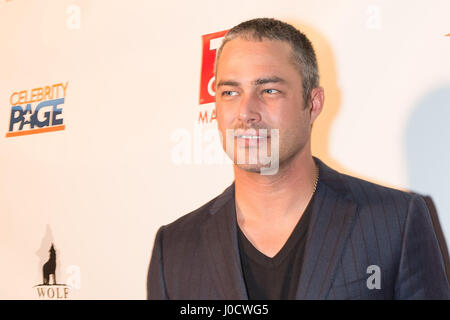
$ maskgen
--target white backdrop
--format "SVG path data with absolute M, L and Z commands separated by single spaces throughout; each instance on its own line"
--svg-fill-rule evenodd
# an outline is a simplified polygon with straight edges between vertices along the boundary
M 42 266 L 48 259 L 48 250 L 53 242 L 57 256 L 57 281 L 71 286 L 69 299 L 145 299 L 148 264 L 156 229 L 197 208 L 221 192 L 234 180 L 230 162 L 208 163 L 214 156 L 225 159 L 215 135 L 215 122 L 198 124 L 199 112 L 213 109 L 213 104 L 199 106 L 199 91 L 202 60 L 202 35 L 229 29 L 240 22 L 254 17 L 274 17 L 293 24 L 309 36 L 317 52 L 322 84 L 325 89 L 325 107 L 313 131 L 313 154 L 337 170 L 388 186 L 416 191 L 433 197 L 447 239 L 450 233 L 450 152 L 448 147 L 450 111 L 450 33 L 448 1 L 329 0 L 313 1 L 162 1 L 0 0 L 0 257 L 0 299 L 42 299 L 34 286 L 42 283 Z M 40 88 L 61 83 L 68 84 L 58 119 L 63 119 L 65 130 L 8 137 L 12 108 L 10 96 L 26 90 L 28 98 Z

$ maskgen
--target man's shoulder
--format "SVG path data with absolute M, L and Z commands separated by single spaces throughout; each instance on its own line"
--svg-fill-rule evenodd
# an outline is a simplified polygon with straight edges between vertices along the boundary
M 340 182 L 333 184 L 341 188 L 337 191 L 348 200 L 356 204 L 357 210 L 357 215 L 362 223 L 368 223 L 378 230 L 384 230 L 387 228 L 392 232 L 403 228 L 409 216 L 415 219 L 420 219 L 429 220 L 429 209 L 426 203 L 423 195 L 409 191 L 393 188 L 357 177 L 341 173 L 336 176 Z
M 207 220 L 211 213 L 214 209 L 215 205 L 222 199 L 224 200 L 228 199 L 227 195 L 230 193 L 233 185 L 231 185 L 220 194 L 198 208 L 192 211 L 187 213 L 170 223 L 163 226 L 164 231 L 174 234 L 180 232 L 187 233 L 199 231 L 201 227 Z
M 415 194 L 408 191 L 390 187 L 351 175 L 340 172 L 330 167 L 319 159 L 315 157 L 315 159 L 319 166 L 320 170 L 320 178 L 319 183 L 321 181 L 336 191 L 337 193 L 344 194 L 359 203 L 370 200 L 371 198 L 396 199 L 410 200 Z
M 207 203 L 196 209 L 183 215 L 172 222 L 164 226 L 164 230 L 169 231 L 174 231 L 181 230 L 188 231 L 189 228 L 197 228 L 203 223 L 207 216 L 217 197 L 216 197 L 208 202 Z
M 426 203 L 423 195 L 408 190 L 404 190 L 386 186 L 378 183 L 373 182 L 357 177 L 341 173 L 339 173 L 342 180 L 350 194 L 353 201 L 354 201 L 361 207 L 369 206 L 373 208 L 389 209 L 397 211 L 400 210 L 402 211 L 407 210 L 411 203 L 416 201 Z
M 413 193 L 405 190 L 402 190 L 398 188 L 390 187 L 354 176 L 349 175 L 341 173 L 342 178 L 347 184 L 353 192 L 358 192 L 367 194 L 378 193 L 381 197 L 389 196 L 389 197 L 409 199 L 413 196 Z

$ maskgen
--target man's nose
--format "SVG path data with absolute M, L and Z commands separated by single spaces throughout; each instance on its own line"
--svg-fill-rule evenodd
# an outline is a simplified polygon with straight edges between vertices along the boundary
M 249 125 L 261 121 L 260 108 L 258 98 L 251 94 L 249 95 L 244 95 L 240 100 L 237 118 L 242 122 Z

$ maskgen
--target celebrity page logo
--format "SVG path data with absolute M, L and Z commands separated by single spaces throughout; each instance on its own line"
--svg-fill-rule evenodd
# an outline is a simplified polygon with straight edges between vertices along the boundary
M 47 132 L 64 130 L 65 127 L 62 115 L 63 110 L 62 105 L 64 105 L 68 82 L 64 83 L 59 83 L 36 88 L 29 90 L 18 91 L 11 94 L 10 98 L 11 112 L 8 131 L 5 137 L 13 137 Z

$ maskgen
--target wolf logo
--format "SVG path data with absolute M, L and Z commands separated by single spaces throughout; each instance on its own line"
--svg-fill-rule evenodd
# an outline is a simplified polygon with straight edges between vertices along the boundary
M 51 247 L 49 251 L 50 252 L 50 256 L 47 262 L 44 264 L 43 269 L 43 284 L 45 285 L 49 285 L 50 275 L 53 275 L 53 285 L 57 285 L 56 278 L 55 270 L 56 268 L 56 252 L 52 243 Z

